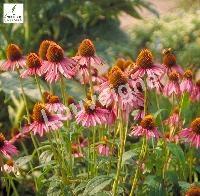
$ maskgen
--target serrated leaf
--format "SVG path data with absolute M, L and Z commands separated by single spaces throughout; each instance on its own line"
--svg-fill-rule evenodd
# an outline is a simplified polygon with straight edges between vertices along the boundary
M 112 177 L 105 175 L 100 175 L 102 176 L 97 176 L 92 179 L 88 182 L 84 191 L 83 196 L 94 195 L 101 191 L 107 186 L 110 184 L 113 179 L 112 178 Z

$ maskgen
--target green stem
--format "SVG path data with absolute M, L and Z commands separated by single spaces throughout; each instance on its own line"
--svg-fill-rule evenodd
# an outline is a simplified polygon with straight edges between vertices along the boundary
M 119 122 L 120 124 L 120 138 L 121 136 L 120 140 L 121 142 L 119 151 L 119 155 L 117 167 L 117 171 L 116 176 L 114 181 L 112 190 L 113 194 L 113 196 L 117 195 L 117 189 L 119 181 L 120 174 L 121 172 L 122 162 L 122 158 L 124 150 L 126 138 L 126 131 L 124 131 L 123 126 L 122 113 L 121 115 L 122 110 L 120 113 L 121 121 Z
M 40 83 L 36 74 L 35 75 L 35 79 L 37 86 L 39 90 L 40 95 L 43 103 L 44 103 L 43 93 L 42 92 Z
M 139 157 L 139 161 L 134 177 L 132 184 L 131 191 L 129 195 L 129 196 L 133 196 L 134 194 L 135 189 L 137 185 L 139 175 L 140 167 L 141 167 L 142 161 L 146 154 L 147 148 L 147 140 L 144 136 L 141 149 Z

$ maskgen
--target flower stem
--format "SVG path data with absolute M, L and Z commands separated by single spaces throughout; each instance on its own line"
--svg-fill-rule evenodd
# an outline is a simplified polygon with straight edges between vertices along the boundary
M 135 189 L 137 185 L 139 173 L 143 158 L 145 157 L 147 149 L 147 140 L 144 136 L 142 143 L 142 145 L 139 157 L 139 161 L 135 174 L 132 184 L 131 191 L 129 195 L 129 196 L 133 196 L 134 194 Z
M 122 114 L 119 116 L 121 116 L 121 120 L 119 121 L 120 125 L 120 138 L 121 136 L 120 140 L 121 142 L 119 151 L 119 155 L 117 167 L 117 171 L 116 176 L 114 181 L 112 190 L 113 194 L 113 196 L 117 195 L 117 189 L 120 175 L 122 163 L 122 158 L 124 150 L 126 137 L 126 131 L 124 131 L 123 126 Z M 121 110 L 120 114 L 122 112 Z
M 37 75 L 35 75 L 35 80 L 40 93 L 43 104 L 44 102 L 43 93 L 42 92 L 40 83 L 38 79 Z

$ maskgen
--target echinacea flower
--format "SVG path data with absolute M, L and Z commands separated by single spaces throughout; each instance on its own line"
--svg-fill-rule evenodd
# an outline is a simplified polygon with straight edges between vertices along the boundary
M 7 163 L 3 165 L 0 169 L 2 172 L 5 172 L 9 174 L 12 173 L 18 175 L 19 174 L 17 166 L 12 159 L 9 159 L 5 162 Z
M 27 126 L 27 131 L 31 131 L 35 134 L 39 134 L 41 137 L 43 136 L 45 132 L 55 131 L 62 127 L 63 125 L 62 121 L 67 120 L 67 117 L 64 116 L 60 114 L 53 114 L 47 109 L 43 103 L 36 103 L 33 108 L 32 119 L 32 120 L 31 124 Z
M 74 157 L 75 158 L 82 158 L 83 156 L 83 154 L 81 153 L 77 144 L 72 144 L 71 149 L 72 154 Z
M 89 76 L 90 70 L 92 74 L 93 69 L 98 69 L 98 71 L 102 71 L 100 70 L 106 67 L 103 66 L 103 60 L 99 57 L 96 54 L 96 50 L 94 45 L 92 41 L 88 39 L 84 39 L 79 46 L 77 55 L 74 57 L 73 58 L 77 63 L 77 73 L 76 77 L 84 84 L 88 83 L 89 79 Z
M 159 89 L 161 85 L 160 78 L 164 73 L 163 71 L 163 67 L 161 65 L 155 64 L 154 64 L 153 60 L 153 56 L 150 50 L 146 49 L 143 49 L 139 54 L 136 60 L 136 67 L 134 71 L 135 72 L 131 74 L 131 77 L 132 79 L 145 77 L 148 82 L 147 81 L 147 86 L 148 84 L 149 88 L 153 88 L 155 87 Z
M 142 106 L 140 106 L 137 112 L 134 116 L 134 120 L 138 121 L 139 120 L 143 119 L 145 115 L 144 112 L 144 107 Z
M 107 110 L 100 107 L 95 104 L 90 100 L 86 100 L 81 109 L 77 114 L 76 117 L 76 121 L 78 124 L 82 124 L 82 126 L 89 127 L 104 124 L 107 122 L 106 115 L 108 112 Z
M 169 142 L 176 143 L 177 144 L 179 142 L 180 138 L 181 137 L 177 134 L 173 135 L 169 132 L 165 132 L 164 135 L 164 137 L 168 143 Z
M 182 75 L 184 72 L 183 68 L 179 65 L 176 62 L 176 57 L 173 53 L 171 48 L 167 48 L 169 49 L 164 49 L 163 52 L 163 64 L 166 68 L 166 70 L 168 74 L 173 71 L 175 71 Z
M 200 146 L 200 117 L 199 117 L 194 120 L 192 122 L 189 128 L 186 128 L 181 131 L 180 135 L 184 138 L 185 138 L 187 142 L 191 143 L 191 145 L 196 146 L 194 147 L 199 148 Z
M 79 137 L 78 138 L 78 145 L 82 148 L 83 148 L 89 145 L 87 144 L 89 143 L 87 138 L 85 138 L 81 136 Z
M 104 106 L 108 107 L 108 106 L 113 104 L 115 109 L 119 107 L 120 108 L 128 113 L 131 109 L 140 105 L 142 106 L 143 104 L 143 98 L 142 94 L 131 87 L 130 82 L 130 81 L 124 72 L 120 71 L 122 70 L 115 66 L 114 66 L 109 73 L 107 81 L 103 82 L 100 86 L 99 91 L 100 92 L 99 97 L 99 102 Z
M 71 113 L 68 107 L 67 107 L 61 102 L 59 97 L 48 92 L 44 92 L 43 95 L 43 96 L 45 103 L 45 107 L 51 112 L 62 113 L 64 113 L 62 114 L 67 113 L 68 119 L 71 119 Z
M 140 125 L 135 126 L 132 128 L 132 132 L 129 134 L 132 136 L 143 136 L 147 138 L 148 139 L 154 138 L 158 138 L 159 136 L 158 129 L 157 129 L 154 117 L 151 115 L 146 115 L 142 120 L 140 123 Z
M 200 186 L 194 185 L 192 185 L 187 191 L 185 195 L 186 196 L 200 196 Z
M 52 83 L 58 81 L 62 75 L 67 78 L 69 79 L 73 77 L 75 75 L 76 69 L 75 65 L 75 61 L 67 57 L 64 57 L 64 52 L 62 48 L 57 44 L 53 43 L 51 43 L 48 48 L 47 51 L 46 56 L 48 61 L 44 61 L 42 66 L 41 67 L 41 73 L 44 74 L 45 74 L 45 80 L 46 78 L 47 82 Z
M 179 81 L 179 75 L 176 71 L 172 71 L 169 75 L 169 79 L 168 83 L 164 86 L 163 93 L 166 96 L 171 96 L 173 94 L 179 96 L 181 93 Z
M 43 61 L 40 59 L 36 53 L 31 53 L 27 56 L 26 60 L 26 64 L 27 68 L 21 75 L 22 78 L 26 78 L 30 76 L 34 76 L 36 75 L 40 76 L 42 75 L 41 70 L 41 66 L 43 65 Z
M 17 148 L 8 141 L 7 141 L 2 133 L 0 133 L 0 153 L 1 153 L 5 156 L 10 158 L 12 156 L 17 154 L 18 152 Z
M 111 155 L 111 151 L 109 146 L 108 143 L 106 135 L 104 138 L 103 136 L 103 139 L 101 140 L 103 140 L 101 144 L 99 144 L 97 148 L 98 150 L 98 154 L 102 156 L 107 156 Z
M 118 67 L 124 72 L 128 74 L 130 70 L 130 68 L 131 70 L 133 65 L 134 67 L 135 63 L 131 60 L 126 60 L 122 58 L 121 58 L 117 59 L 117 60 L 115 64 L 117 67 Z
M 7 60 L 2 64 L 1 69 L 5 71 L 15 71 L 17 69 L 22 68 L 24 67 L 26 63 L 25 64 L 25 59 L 22 55 L 22 51 L 18 45 L 14 44 L 9 44 L 6 50 L 6 52 Z
M 177 107 L 176 106 L 172 112 L 172 114 L 168 117 L 170 118 L 168 118 L 164 121 L 165 125 L 171 126 L 174 127 L 180 127 L 182 125 L 182 121 L 179 113 L 179 108 Z
M 39 57 L 43 60 L 47 60 L 46 53 L 47 55 L 47 51 L 51 43 L 52 45 L 53 43 L 56 44 L 55 42 L 48 40 L 43 40 L 40 45 L 38 53 Z
M 193 80 L 192 82 L 193 75 L 191 70 L 186 70 L 183 75 L 183 79 L 180 85 L 180 90 L 181 88 L 182 93 L 185 92 L 189 93 L 190 95 L 192 92 L 193 88 L 194 84 L 193 86 Z
M 192 93 L 190 95 L 190 99 L 193 101 L 200 101 L 200 80 L 197 80 L 193 87 Z

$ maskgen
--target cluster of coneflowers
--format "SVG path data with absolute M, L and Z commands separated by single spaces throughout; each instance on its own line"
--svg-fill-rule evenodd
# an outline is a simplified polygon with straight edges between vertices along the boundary
M 65 56 L 64 50 L 55 42 L 46 40 L 42 42 L 37 53 L 31 53 L 24 57 L 21 48 L 15 44 L 9 44 L 6 51 L 7 59 L 1 66 L 2 71 L 15 71 L 18 73 L 22 88 L 23 98 L 26 106 L 27 118 L 27 122 L 21 130 L 21 131 L 8 141 L 5 138 L 1 132 L 0 137 L 0 149 L 2 160 L 7 159 L 9 163 L 3 165 L 12 166 L 11 162 L 12 156 L 19 153 L 14 144 L 23 138 L 28 137 L 33 134 L 42 137 L 46 135 L 50 140 L 50 132 L 58 132 L 64 127 L 68 127 L 69 122 L 74 122 L 81 126 L 93 129 L 93 127 L 102 126 L 106 129 L 114 131 L 113 137 L 120 137 L 120 143 L 118 153 L 118 159 L 116 175 L 113 185 L 112 192 L 116 194 L 120 176 L 120 172 L 122 165 L 122 157 L 124 150 L 127 134 L 134 137 L 142 137 L 144 140 L 143 145 L 147 145 L 148 140 L 154 138 L 155 140 L 160 139 L 166 142 L 173 142 L 177 143 L 185 141 L 199 149 L 200 145 L 200 116 L 193 120 L 188 128 L 183 128 L 183 122 L 181 118 L 181 101 L 187 93 L 191 101 L 196 102 L 200 102 L 200 80 L 196 81 L 191 70 L 184 70 L 181 66 L 176 63 L 176 57 L 170 48 L 163 51 L 163 64 L 154 64 L 152 53 L 149 49 L 145 49 L 141 50 L 135 62 L 131 60 L 118 59 L 114 65 L 110 69 L 105 63 L 96 53 L 95 46 L 91 40 L 86 39 L 81 42 L 76 56 L 71 58 Z M 169 127 L 169 132 L 162 131 L 157 127 L 154 115 L 149 113 L 149 107 L 148 92 L 153 90 L 154 89 L 157 95 L 163 95 L 169 98 L 173 105 L 174 109 L 168 119 L 164 120 L 162 123 Z M 23 87 L 23 80 L 29 77 L 34 77 L 41 95 L 41 101 L 36 103 L 30 113 L 27 101 Z M 86 93 L 84 100 L 76 100 L 66 93 L 64 79 L 75 80 L 81 83 L 85 89 Z M 84 153 L 80 149 L 90 145 L 89 139 L 80 136 L 77 142 L 71 143 L 70 153 L 75 157 L 83 157 Z M 106 136 L 102 136 L 102 140 L 98 144 L 98 153 L 102 156 L 112 156 L 114 148 Z M 60 81 L 62 98 L 56 95 L 51 87 Z M 140 167 L 138 167 L 133 178 L 132 187 L 130 195 L 132 195 L 137 183 Z M 42 92 L 40 80 L 46 80 L 50 87 L 50 92 Z M 139 158 L 139 164 L 141 163 L 146 152 L 148 150 L 144 147 Z M 135 120 L 131 119 L 133 110 L 137 112 L 133 114 Z M 129 132 L 130 123 L 133 123 Z M 3 170 L 5 171 L 6 167 L 1 166 Z M 97 142 L 95 137 L 92 142 Z

